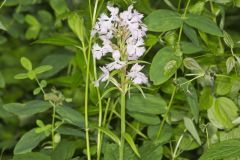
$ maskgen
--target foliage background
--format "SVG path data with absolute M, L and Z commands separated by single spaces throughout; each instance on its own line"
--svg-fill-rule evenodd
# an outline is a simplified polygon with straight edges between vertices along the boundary
M 39 113 L 33 116 L 17 115 L 7 112 L 4 108 L 4 104 L 17 103 L 26 103 L 35 99 L 42 99 L 41 95 L 34 96 L 33 91 L 37 86 L 35 82 L 28 80 L 18 80 L 14 79 L 15 75 L 24 71 L 19 62 L 20 58 L 24 56 L 29 58 L 35 66 L 46 64 L 53 66 L 52 70 L 41 75 L 39 79 L 47 79 L 49 87 L 46 89 L 50 92 L 52 86 L 61 91 L 65 97 L 72 98 L 72 102 L 68 105 L 83 115 L 84 115 L 84 107 L 85 67 L 83 61 L 83 56 L 80 49 L 73 47 L 73 43 L 80 43 L 77 36 L 74 34 L 69 26 L 68 20 L 72 14 L 77 13 L 84 19 L 86 33 L 90 33 L 89 6 L 88 1 L 84 0 L 7 0 L 0 10 L 0 26 L 1 30 L 0 39 L 0 147 L 2 152 L 1 159 L 10 159 L 13 155 L 13 149 L 19 139 L 22 135 L 36 126 L 36 120 L 41 119 L 46 123 L 51 122 L 49 116 L 51 112 L 47 111 L 43 113 Z M 196 92 L 196 96 L 200 112 L 199 117 L 199 123 L 195 122 L 197 133 L 201 140 L 201 146 L 196 142 L 190 133 L 185 136 L 180 147 L 183 153 L 178 157 L 184 159 L 196 159 L 201 156 L 208 142 L 212 144 L 228 139 L 236 139 L 240 138 L 238 124 L 230 127 L 219 128 L 209 122 L 207 111 L 211 106 L 211 94 L 215 97 L 226 97 L 232 100 L 238 109 L 240 104 L 239 97 L 240 82 L 238 77 L 239 73 L 239 64 L 235 64 L 235 70 L 227 74 L 226 59 L 231 56 L 230 49 L 221 36 L 220 41 L 217 37 L 201 33 L 196 33 L 200 42 L 200 52 L 192 53 L 191 51 L 198 48 L 190 48 L 191 53 L 183 56 L 195 58 L 205 71 L 209 68 L 213 67 L 219 74 L 230 76 L 232 78 L 218 78 L 214 82 L 214 89 L 201 84 L 202 79 L 199 81 L 194 81 L 192 86 Z M 239 30 L 240 26 L 240 0 L 223 0 L 201 1 L 192 0 L 190 6 L 193 11 L 195 5 L 195 13 L 205 16 L 212 19 L 216 19 L 217 24 L 229 34 L 235 43 L 235 54 L 239 56 L 239 47 L 240 34 Z M 162 134 L 162 144 L 163 148 L 157 148 L 154 145 L 149 154 L 156 149 L 160 158 L 163 154 L 165 159 L 171 159 L 171 145 L 176 145 L 176 141 L 181 135 L 186 133 L 186 128 L 184 125 L 184 117 L 189 117 L 188 120 L 193 118 L 190 111 L 188 100 L 184 96 L 184 92 L 179 91 L 176 95 L 176 99 L 169 118 Z M 158 120 L 149 118 L 134 116 L 129 113 L 128 121 L 139 131 L 148 137 L 146 141 L 129 127 L 128 131 L 134 139 L 136 144 L 140 146 L 154 136 L 157 127 L 160 125 L 161 113 L 156 116 Z M 79 130 L 71 126 L 72 134 L 63 134 L 62 139 L 63 148 L 73 145 L 72 157 L 85 157 L 85 146 L 83 124 Z M 150 32 L 147 38 L 151 50 L 143 59 L 151 63 L 153 58 L 161 47 L 171 46 L 175 38 L 174 36 L 178 36 L 178 31 L 173 37 L 171 32 L 164 34 L 161 38 L 160 33 Z M 159 0 L 135 0 L 135 5 L 136 9 L 147 16 L 157 9 L 164 9 L 173 10 L 173 6 L 178 6 L 179 1 Z M 154 96 L 147 103 L 151 104 L 154 98 L 163 98 L 166 105 L 170 101 L 172 89 L 172 79 L 161 85 L 151 85 L 148 89 L 143 89 L 149 97 Z M 97 96 L 91 85 L 89 113 L 92 124 L 96 124 L 98 115 Z M 111 2 L 125 10 L 132 0 L 113 0 L 113 1 L 103 2 L 103 7 L 101 12 L 105 10 L 105 5 L 109 2 Z M 116 115 L 112 119 L 110 128 L 118 132 L 119 122 Z M 183 77 L 190 71 L 186 66 L 182 65 L 178 72 L 179 77 Z M 92 150 L 93 156 L 96 156 L 96 144 L 94 140 L 96 133 L 92 131 Z M 104 159 L 111 159 L 115 156 L 110 154 L 114 150 L 104 149 Z M 46 44 L 38 44 L 34 43 L 37 39 L 42 39 L 55 36 L 55 39 L 47 42 L 38 42 Z M 106 142 L 107 147 L 113 149 L 117 147 L 107 139 Z M 114 105 L 116 97 L 114 94 L 107 97 L 111 99 L 111 105 Z M 129 159 L 136 159 L 133 153 L 127 153 Z M 185 8 L 187 1 L 182 0 L 181 8 Z M 184 33 L 182 40 L 186 41 L 190 41 Z M 103 100 L 103 105 L 107 104 L 108 100 L 107 98 Z M 133 102 L 128 105 L 138 106 Z M 203 7 L 199 5 L 201 2 L 205 4 Z M 146 72 L 149 71 L 150 66 L 147 66 Z M 36 149 L 41 151 L 41 145 Z M 54 155 L 61 154 L 61 147 L 59 152 Z M 144 150 L 143 147 L 140 150 L 141 154 Z M 77 144 L 71 143 L 77 140 Z M 228 143 L 232 144 L 236 141 L 230 142 Z M 101 88 L 102 93 L 105 90 Z M 187 144 L 191 141 L 191 145 Z M 239 142 L 235 144 L 239 146 Z

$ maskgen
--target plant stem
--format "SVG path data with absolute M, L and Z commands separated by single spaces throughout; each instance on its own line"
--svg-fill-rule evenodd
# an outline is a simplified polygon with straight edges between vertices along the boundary
M 174 98 L 174 97 L 176 93 L 176 87 L 177 89 L 176 85 L 173 90 L 169 104 L 167 108 L 167 109 L 166 113 L 165 113 L 162 121 L 160 125 L 160 127 L 157 133 L 157 137 L 156 137 L 158 140 L 161 134 L 162 129 L 166 120 L 172 105 Z
M 126 72 L 126 68 L 125 66 L 122 70 L 121 79 L 121 88 L 122 86 L 121 98 L 120 102 L 121 108 L 120 117 L 121 115 L 121 144 L 119 148 L 119 158 L 120 160 L 124 160 L 124 145 L 125 141 L 124 136 L 126 128 L 125 123 L 125 116 L 126 100 L 126 86 L 125 82 Z
M 178 141 L 174 150 L 173 157 L 172 155 L 172 160 L 173 160 L 178 156 L 177 153 L 179 146 L 180 145 L 182 140 L 184 136 L 185 130 L 184 132 L 180 137 Z

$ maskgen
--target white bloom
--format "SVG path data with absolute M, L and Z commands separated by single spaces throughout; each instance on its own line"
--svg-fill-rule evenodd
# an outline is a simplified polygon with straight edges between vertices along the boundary
M 110 63 L 106 65 L 106 68 L 110 71 L 114 70 L 118 70 L 122 68 L 126 65 L 126 62 L 118 60 L 115 61 Z
M 103 73 L 98 80 L 94 81 L 94 84 L 97 88 L 99 85 L 100 80 L 102 82 L 107 81 L 109 78 L 109 74 L 110 74 L 107 68 L 105 67 L 100 67 L 100 69 L 101 69 Z
M 104 54 L 102 49 L 98 44 L 94 44 L 93 46 L 92 53 L 93 51 L 93 56 L 94 58 L 99 60 L 99 58 L 100 60 L 103 55 L 104 57 Z
M 127 77 L 128 77 L 132 80 L 134 84 L 147 84 L 148 82 L 148 78 L 141 72 L 140 72 L 143 68 L 145 66 L 143 66 L 136 64 L 134 65 L 133 65 L 130 71 L 127 75 Z
M 120 56 L 120 51 L 119 50 L 115 50 L 114 52 L 113 50 L 112 56 L 115 61 L 119 60 L 121 55 Z

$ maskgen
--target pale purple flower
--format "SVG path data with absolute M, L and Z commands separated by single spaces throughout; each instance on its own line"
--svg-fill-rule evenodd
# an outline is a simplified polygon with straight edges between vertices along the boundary
M 146 84 L 148 83 L 148 79 L 145 75 L 144 73 L 140 72 L 143 68 L 145 66 L 138 65 L 137 63 L 133 65 L 130 71 L 127 75 L 128 78 L 131 79 L 134 84 Z
M 118 60 L 115 61 L 110 63 L 106 65 L 106 68 L 110 71 L 114 70 L 118 70 L 122 68 L 126 65 L 126 62 Z

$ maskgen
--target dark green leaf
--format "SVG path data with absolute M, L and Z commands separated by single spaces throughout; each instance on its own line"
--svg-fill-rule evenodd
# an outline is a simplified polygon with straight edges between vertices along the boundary
M 51 160 L 51 157 L 42 153 L 36 152 L 30 152 L 28 153 L 15 155 L 12 160 Z

